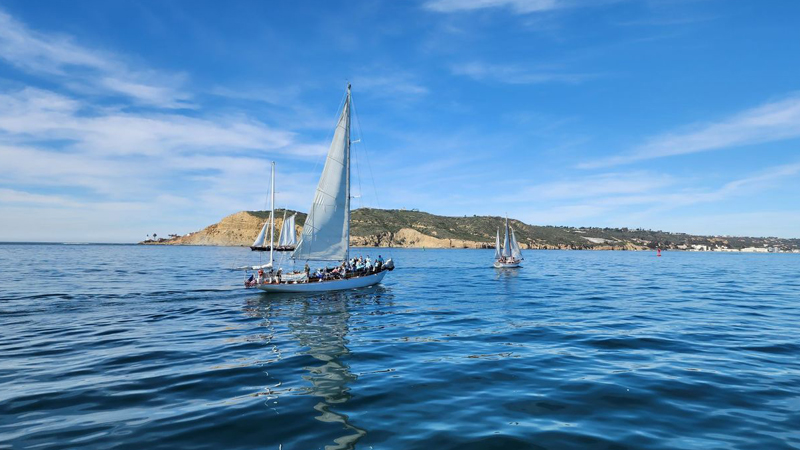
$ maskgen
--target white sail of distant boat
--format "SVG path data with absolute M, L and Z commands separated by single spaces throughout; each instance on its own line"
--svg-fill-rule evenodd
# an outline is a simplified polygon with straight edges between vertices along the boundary
M 511 257 L 517 260 L 522 260 L 524 259 L 521 254 L 521 250 L 518 242 L 516 239 L 515 234 L 513 228 L 509 227 L 511 234 L 510 244 L 511 246 Z
M 269 220 L 267 220 L 262 227 L 258 235 L 252 245 L 252 247 L 263 247 L 265 243 L 263 242 L 265 241 L 267 228 L 269 224 Z
M 502 256 L 501 251 L 500 240 L 499 227 L 497 230 L 495 246 L 495 257 L 494 255 L 495 260 L 499 260 Z
M 297 242 L 295 226 L 296 213 L 287 219 L 286 218 L 286 212 L 284 209 L 284 218 L 278 242 L 278 247 L 292 247 L 296 246 Z
M 341 264 L 331 269 L 325 268 L 318 277 L 309 277 L 307 272 L 295 272 L 276 277 L 268 276 L 268 282 L 259 282 L 257 288 L 270 292 L 315 292 L 357 288 L 379 283 L 390 269 L 394 267 L 391 258 L 384 263 L 353 268 L 349 271 L 350 203 L 350 146 L 351 92 L 348 84 L 346 98 L 340 114 L 315 195 L 304 224 L 299 241 L 291 257 L 294 261 L 334 261 Z
M 521 253 L 521 251 L 513 230 L 509 225 L 507 217 L 505 223 L 505 232 L 502 247 L 500 246 L 499 229 L 498 227 L 495 249 L 495 260 L 493 264 L 495 268 L 511 268 L 520 267 L 520 264 L 523 259 Z

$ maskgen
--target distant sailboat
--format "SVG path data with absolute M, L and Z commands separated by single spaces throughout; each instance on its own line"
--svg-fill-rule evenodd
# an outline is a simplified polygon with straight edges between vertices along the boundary
M 295 219 L 296 214 L 290 217 L 291 224 L 287 224 L 286 215 L 286 211 L 284 208 L 284 219 L 279 240 L 278 246 L 274 247 L 274 232 L 275 224 L 274 220 L 275 206 L 275 161 L 271 163 L 270 216 L 265 222 L 255 240 L 250 247 L 253 251 L 288 251 L 294 250 L 296 243 Z M 269 246 L 267 243 L 267 230 L 269 230 Z M 269 259 L 272 261 L 272 254 Z
M 350 217 L 350 128 L 351 100 L 350 85 L 348 85 L 346 97 L 313 201 L 303 227 L 300 240 L 291 256 L 294 261 L 307 261 L 319 261 L 336 262 L 333 268 L 326 268 L 313 274 L 308 270 L 300 272 L 259 274 L 254 286 L 268 292 L 318 292 L 358 288 L 380 283 L 388 271 L 393 270 L 394 266 L 391 259 L 384 262 L 379 259 L 373 264 L 349 259 Z M 289 233 L 281 233 L 288 237 Z
M 523 259 L 519 245 L 515 237 L 513 229 L 509 225 L 507 217 L 505 223 L 505 234 L 503 243 L 501 248 L 500 237 L 500 229 L 497 230 L 495 247 L 494 264 L 494 268 L 515 268 L 520 266 Z
M 296 213 L 287 219 L 286 216 L 286 210 L 284 210 L 284 215 L 283 222 L 278 243 L 277 251 L 291 251 L 295 249 L 297 243 L 296 226 Z
M 270 205 L 270 214 L 269 219 L 265 222 L 260 231 L 253 244 L 250 248 L 254 251 L 270 251 L 270 264 L 273 260 L 273 254 L 272 256 L 274 237 L 274 214 L 275 192 L 275 163 L 274 160 L 271 164 Z M 269 230 L 269 234 L 270 246 L 265 245 L 267 230 Z

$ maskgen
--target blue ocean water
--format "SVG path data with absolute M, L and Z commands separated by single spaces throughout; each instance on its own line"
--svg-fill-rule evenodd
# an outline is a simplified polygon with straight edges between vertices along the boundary
M 491 250 L 392 250 L 398 268 L 378 287 L 326 295 L 268 295 L 241 288 L 242 274 L 228 268 L 250 262 L 251 252 L 242 248 L 0 244 L 0 448 L 231 449 L 753 449 L 800 448 L 800 255 L 665 252 L 659 259 L 653 252 L 527 251 L 523 269 L 499 271 L 490 267 Z M 358 249 L 356 253 L 376 255 L 376 249 Z

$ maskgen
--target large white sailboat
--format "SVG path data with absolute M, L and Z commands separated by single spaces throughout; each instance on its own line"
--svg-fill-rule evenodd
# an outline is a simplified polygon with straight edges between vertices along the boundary
M 500 231 L 498 227 L 496 236 L 494 268 L 516 268 L 521 266 L 521 262 L 524 258 L 522 257 L 520 248 L 515 236 L 513 229 L 509 225 L 507 217 L 505 223 L 505 234 L 502 248 L 500 240 Z
M 301 272 L 283 273 L 272 268 L 269 273 L 259 273 L 259 277 L 253 284 L 259 289 L 269 292 L 317 292 L 359 288 L 380 283 L 388 271 L 394 268 L 392 259 L 367 264 L 363 261 L 354 261 L 349 259 L 350 217 L 350 158 L 351 92 L 348 84 L 346 97 L 311 207 L 303 227 L 300 239 L 290 258 L 296 262 L 305 262 L 307 269 L 309 261 L 321 261 L 327 263 L 324 269 L 313 272 L 308 269 Z M 326 266 L 333 261 L 333 267 Z

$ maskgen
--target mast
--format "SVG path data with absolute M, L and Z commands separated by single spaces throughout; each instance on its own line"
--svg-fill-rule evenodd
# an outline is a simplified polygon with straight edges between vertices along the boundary
M 346 167 L 346 184 L 345 188 L 346 208 L 345 226 L 346 230 L 346 244 L 345 261 L 349 260 L 350 221 L 350 156 L 351 146 L 350 131 L 351 109 L 350 105 L 351 99 L 351 85 L 348 81 L 347 89 L 346 104 L 347 113 L 346 122 L 346 158 L 347 162 Z
M 274 160 L 271 164 L 271 200 L 270 223 L 270 265 L 274 264 L 273 263 L 274 239 L 274 214 L 275 192 L 275 164 Z

